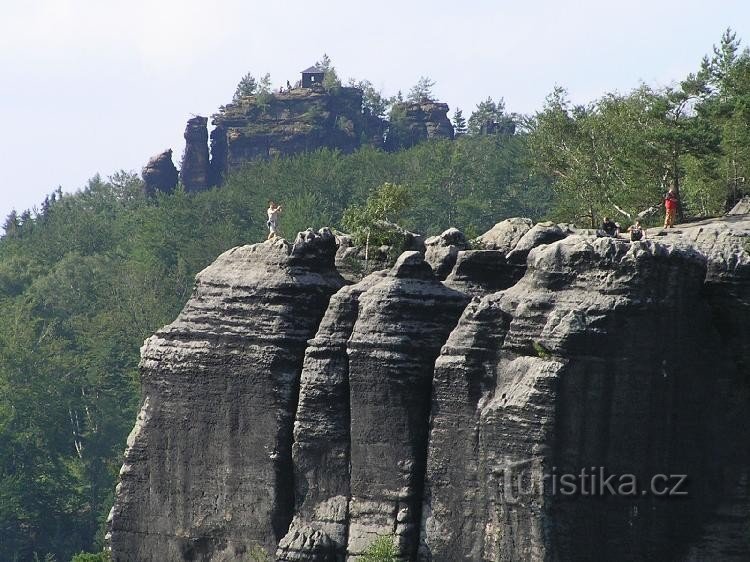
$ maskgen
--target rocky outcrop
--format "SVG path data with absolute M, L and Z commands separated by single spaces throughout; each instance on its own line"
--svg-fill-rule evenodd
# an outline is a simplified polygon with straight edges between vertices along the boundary
M 442 280 L 446 278 L 453 268 L 456 262 L 459 251 L 468 249 L 469 245 L 463 233 L 455 228 L 450 228 L 439 235 L 431 237 L 425 240 L 425 258 L 432 268 L 438 278 Z
M 336 266 L 344 278 L 350 281 L 355 282 L 375 271 L 392 268 L 398 257 L 405 251 L 418 251 L 424 254 L 426 250 L 425 241 L 423 236 L 407 230 L 394 223 L 381 220 L 376 223 L 382 236 L 389 243 L 380 245 L 374 243 L 369 245 L 357 246 L 352 236 L 338 232 L 336 237 L 338 248 L 336 255 Z
M 360 296 L 360 312 L 348 342 L 351 428 L 351 452 L 348 554 L 360 555 L 378 536 L 394 534 L 398 554 L 405 559 L 413 559 L 418 543 L 434 360 L 469 299 L 465 295 L 444 286 L 435 279 L 429 266 L 419 252 L 406 252 L 399 259 L 387 278 Z
M 211 187 L 210 178 L 210 166 L 208 146 L 207 117 L 196 116 L 188 120 L 184 134 L 185 142 L 186 143 L 181 165 L 180 178 L 187 192 L 201 191 Z
M 260 548 L 272 553 L 287 530 L 294 511 L 292 455 L 292 429 L 297 403 L 300 373 L 307 340 L 314 336 L 331 296 L 344 284 L 334 267 L 335 240 L 328 230 L 302 233 L 292 245 L 283 240 L 230 249 L 197 276 L 194 294 L 176 320 L 147 340 L 142 349 L 141 373 L 143 403 L 136 426 L 130 436 L 109 526 L 114 561 L 235 560 Z
M 346 287 L 334 267 L 334 239 L 328 231 L 302 233 L 293 245 L 282 240 L 230 250 L 198 276 L 195 294 L 177 320 L 145 342 L 142 363 L 144 402 L 127 451 L 110 523 L 110 541 L 115 561 L 182 560 L 220 561 L 255 556 L 259 547 L 280 561 L 356 561 L 380 535 L 392 540 L 400 560 L 432 562 L 519 560 L 740 560 L 748 558 L 750 456 L 745 418 L 750 401 L 749 351 L 750 216 L 734 215 L 680 227 L 635 243 L 549 223 L 535 226 L 522 219 L 505 221 L 480 238 L 493 249 L 457 251 L 451 272 L 443 283 L 420 251 L 404 252 L 393 266 Z M 450 231 L 425 248 L 448 248 L 461 237 Z M 667 485 L 688 496 L 660 496 Z
M 488 250 L 498 250 L 507 255 L 518 243 L 521 239 L 533 226 L 533 222 L 527 218 L 520 218 L 516 217 L 507 219 L 497 224 L 476 239 L 478 245 Z
M 447 104 L 426 100 L 419 102 L 403 102 L 395 104 L 392 110 L 385 145 L 386 149 L 392 151 L 410 147 L 429 139 L 454 139 L 453 125 L 447 115 L 449 108 Z
M 171 193 L 176 187 L 178 180 L 178 172 L 172 160 L 172 150 L 169 149 L 151 158 L 142 170 L 142 176 L 144 183 L 144 191 L 147 196 L 152 196 L 158 191 L 166 193 Z
M 656 245 L 575 236 L 531 251 L 526 275 L 513 287 L 475 302 L 467 309 L 436 363 L 435 391 L 424 520 L 423 556 L 435 560 L 557 559 L 601 560 L 663 559 L 674 546 L 666 536 L 689 536 L 706 506 L 705 490 L 693 490 L 692 505 L 626 498 L 579 497 L 574 502 L 551 488 L 557 474 L 578 474 L 600 466 L 610 473 L 636 475 L 642 483 L 650 473 L 689 474 L 716 479 L 699 455 L 687 445 L 685 434 L 702 450 L 712 449 L 717 410 L 703 410 L 694 396 L 706 396 L 710 385 L 703 374 L 709 363 L 696 343 L 718 350 L 716 333 L 693 329 L 706 323 L 707 309 L 697 305 L 705 273 L 705 260 L 696 252 L 671 251 Z M 703 414 L 705 427 L 697 428 L 694 420 Z M 673 346 L 663 346 L 664 334 L 670 334 Z
M 229 172 L 252 160 L 288 155 L 328 148 L 348 153 L 360 147 L 361 139 L 367 135 L 366 127 L 368 123 L 362 112 L 362 91 L 357 88 L 342 87 L 330 92 L 319 88 L 314 89 L 298 88 L 281 93 L 247 96 L 223 107 L 212 119 L 215 128 L 211 135 L 212 177 L 216 183 Z

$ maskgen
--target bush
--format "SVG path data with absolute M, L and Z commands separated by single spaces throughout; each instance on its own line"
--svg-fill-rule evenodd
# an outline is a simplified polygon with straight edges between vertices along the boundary
M 395 562 L 397 561 L 395 549 L 392 537 L 388 536 L 381 536 L 370 545 L 361 559 L 364 562 Z

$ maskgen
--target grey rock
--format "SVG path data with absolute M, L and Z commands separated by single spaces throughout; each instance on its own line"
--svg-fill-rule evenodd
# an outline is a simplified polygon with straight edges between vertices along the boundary
M 413 560 L 417 548 L 420 522 L 433 365 L 442 346 L 468 300 L 466 295 L 448 288 L 435 279 L 421 253 L 413 251 L 403 254 L 385 278 L 362 294 L 359 299 L 359 314 L 348 343 L 351 425 L 351 457 L 348 548 L 349 556 L 359 556 L 378 536 L 394 534 L 399 557 Z
M 144 191 L 147 196 L 152 196 L 158 191 L 170 193 L 175 189 L 178 181 L 178 172 L 172 160 L 172 150 L 169 149 L 151 158 L 142 170 L 142 177 L 144 181 Z
M 336 560 L 342 560 L 346 552 L 348 526 L 350 425 L 349 370 L 347 344 L 357 318 L 361 294 L 382 280 L 387 272 L 376 272 L 355 285 L 342 288 L 332 298 L 315 337 L 308 342 L 301 376 L 299 400 L 294 427 L 294 442 L 292 453 L 295 476 L 295 516 L 290 528 L 277 553 L 277 560 L 324 560 L 310 549 L 314 543 L 304 542 L 308 547 L 300 546 L 298 538 L 321 532 L 326 534 Z M 298 544 L 292 549 L 287 543 Z
M 467 250 L 458 252 L 455 266 L 445 281 L 446 286 L 456 289 L 472 296 L 483 296 L 512 286 L 523 276 L 526 270 L 526 264 L 516 264 L 508 263 L 505 252 L 498 250 Z
M 190 192 L 206 190 L 211 186 L 209 179 L 210 173 L 207 121 L 207 117 L 196 116 L 188 120 L 184 134 L 186 145 L 181 164 L 180 177 L 186 191 Z
M 469 245 L 463 233 L 455 228 L 450 228 L 439 235 L 431 237 L 425 240 L 425 259 L 430 265 L 438 278 L 444 280 L 452 270 L 457 258 L 459 251 L 468 249 Z
M 741 386 L 738 371 L 723 351 L 721 338 L 712 325 L 710 308 L 702 298 L 707 258 L 694 247 L 672 247 L 652 242 L 624 243 L 611 239 L 575 236 L 530 250 L 526 275 L 514 286 L 471 303 L 436 361 L 420 558 L 424 560 L 633 560 L 672 559 L 679 545 L 687 544 L 706 521 L 723 478 L 716 460 L 737 451 L 722 438 L 737 444 L 747 437 L 726 412 L 727 388 Z M 576 474 L 590 466 L 604 467 L 608 474 L 634 474 L 641 483 L 657 473 L 688 474 L 699 482 L 682 502 L 654 501 L 654 497 L 564 497 L 552 491 L 553 474 Z
M 258 548 L 284 562 L 356 560 L 379 535 L 392 537 L 400 560 L 444 561 L 549 560 L 741 560 L 749 557 L 750 430 L 746 422 L 750 391 L 750 215 L 737 214 L 680 226 L 635 243 L 553 224 L 511 220 L 495 231 L 496 250 L 461 250 L 444 284 L 417 248 L 400 254 L 392 267 L 347 287 L 334 268 L 340 253 L 359 251 L 345 235 L 307 230 L 292 243 L 281 240 L 229 250 L 198 276 L 195 292 L 178 319 L 148 340 L 142 351 L 143 406 L 130 438 L 109 524 L 109 539 L 116 562 L 195 559 L 211 562 L 248 558 Z M 655 474 L 689 474 L 688 498 L 563 496 L 554 475 L 576 474 L 593 466 L 615 475 L 633 474 L 644 484 Z M 453 234 L 426 243 L 426 248 L 452 246 Z
M 744 196 L 728 213 L 728 215 L 745 215 L 750 213 L 750 196 Z
M 138 562 L 197 559 L 216 561 L 233 560 L 260 547 L 271 555 L 286 532 L 293 515 L 292 427 L 306 341 L 314 335 L 332 294 L 345 283 L 334 268 L 335 239 L 327 229 L 316 234 L 302 232 L 293 246 L 283 239 L 230 249 L 197 276 L 193 295 L 175 321 L 147 339 L 142 349 L 141 372 L 143 403 L 136 426 L 130 436 L 109 525 L 110 542 L 114 561 Z
M 547 244 L 560 240 L 568 236 L 568 232 L 558 225 L 551 222 L 540 222 L 535 225 L 521 237 L 511 251 L 507 254 L 507 258 L 510 263 L 515 263 L 519 264 L 525 262 L 530 250 L 540 245 Z
M 497 224 L 491 229 L 477 238 L 477 243 L 482 247 L 489 250 L 498 250 L 507 254 L 514 249 L 517 244 L 521 239 L 532 227 L 533 223 L 530 219 L 514 217 L 505 220 Z

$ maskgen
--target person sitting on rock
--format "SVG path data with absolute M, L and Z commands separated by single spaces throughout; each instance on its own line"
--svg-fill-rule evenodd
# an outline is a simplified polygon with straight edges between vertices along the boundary
M 601 227 L 601 229 L 607 236 L 612 237 L 618 237 L 620 230 L 620 225 L 614 222 L 608 217 L 604 217 Z
M 269 233 L 267 239 L 268 240 L 278 235 L 278 223 L 279 215 L 282 210 L 282 206 L 280 205 L 276 206 L 273 200 L 269 200 L 269 207 L 267 211 L 268 220 L 267 221 L 267 226 L 269 229 Z
M 630 234 L 630 241 L 639 241 L 645 238 L 645 231 L 637 219 L 634 224 L 627 229 Z

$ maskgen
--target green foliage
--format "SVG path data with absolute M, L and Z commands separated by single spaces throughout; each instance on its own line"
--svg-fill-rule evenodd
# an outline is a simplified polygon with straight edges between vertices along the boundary
M 351 206 L 344 211 L 342 222 L 343 226 L 352 233 L 356 243 L 362 245 L 368 244 L 373 245 L 393 244 L 394 230 L 388 226 L 397 222 L 409 203 L 409 194 L 403 186 L 389 183 L 384 183 L 372 193 L 364 204 L 356 204 Z
M 454 131 L 456 135 L 462 135 L 468 132 L 466 119 L 463 116 L 462 110 L 458 106 L 455 110 L 452 121 L 454 127 Z
M 256 79 L 249 72 L 243 76 L 238 84 L 233 97 L 233 102 L 237 102 L 244 97 L 250 96 L 254 94 L 258 85 Z
M 381 536 L 372 543 L 366 550 L 361 559 L 364 562 L 395 562 L 398 560 L 393 542 L 393 538 L 390 536 Z
M 363 95 L 362 107 L 364 114 L 380 118 L 384 118 L 391 101 L 383 96 L 382 92 L 376 89 L 369 80 L 358 81 L 354 80 L 349 80 L 349 86 L 358 88 L 362 90 Z
M 410 90 L 407 96 L 407 101 L 416 103 L 424 101 L 434 101 L 433 89 L 436 83 L 428 77 L 424 76 L 421 76 L 418 81 Z
M 257 544 L 253 544 L 248 551 L 246 559 L 250 562 L 271 562 L 272 558 L 268 554 L 261 546 Z
M 541 343 L 536 341 L 532 341 L 532 346 L 535 352 L 538 357 L 544 360 L 552 360 L 552 353 Z
M 476 135 L 490 132 L 499 133 L 512 133 L 515 127 L 512 117 L 505 113 L 505 106 L 504 99 L 500 98 L 496 103 L 490 96 L 487 99 L 479 103 L 476 109 L 469 117 L 467 131 L 469 134 Z
M 103 551 L 98 553 L 86 553 L 82 552 L 74 556 L 71 560 L 71 562 L 111 562 L 111 555 L 107 551 Z
M 336 92 L 341 86 L 341 80 L 340 80 L 330 57 L 324 52 L 322 59 L 316 62 L 315 66 L 321 70 L 324 74 L 322 85 L 323 85 L 324 89 L 330 92 Z
M 257 85 L 257 90 L 255 91 L 259 94 L 270 94 L 272 90 L 272 86 L 270 73 L 265 73 L 261 78 Z

